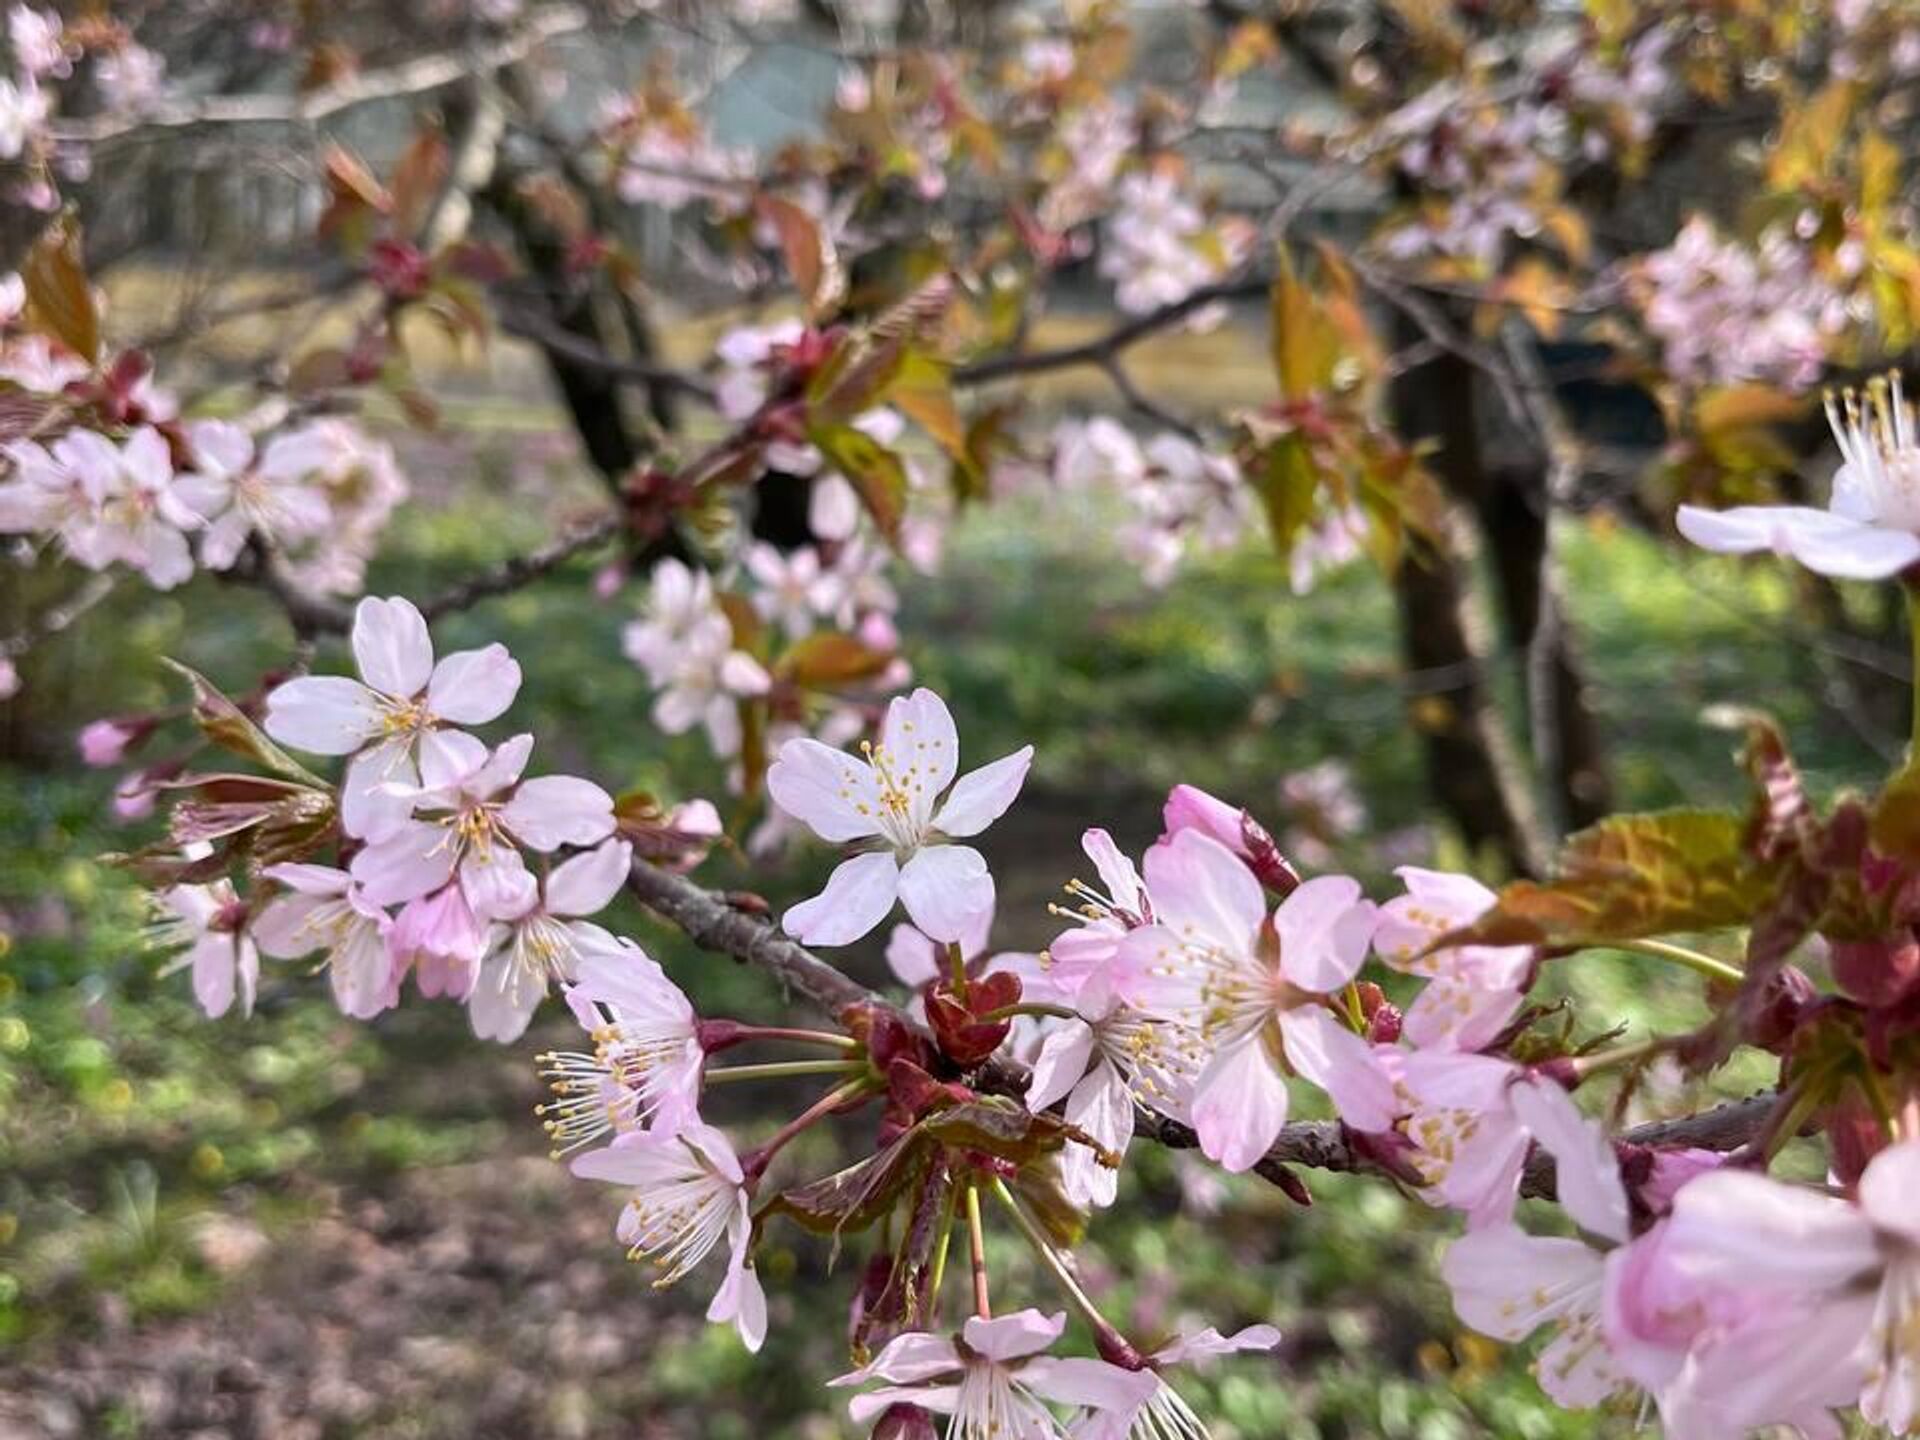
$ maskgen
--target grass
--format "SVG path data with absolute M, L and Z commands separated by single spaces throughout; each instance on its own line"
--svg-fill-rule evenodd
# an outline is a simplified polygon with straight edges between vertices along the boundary
M 152 656 L 175 654 L 238 690 L 283 658 L 289 636 L 258 597 L 202 580 L 178 596 L 119 593 L 90 624 L 40 653 L 9 723 L 42 759 L 0 772 L 0 1342 L 57 1373 L 83 1353 L 136 1356 L 145 1338 L 225 1324 L 244 1350 L 257 1304 L 305 1316 L 362 1283 L 304 1237 L 342 1234 L 426 1275 L 450 1236 L 501 1259 L 463 1289 L 389 1295 L 395 1318 L 347 1314 L 397 1345 L 464 1345 L 487 1384 L 399 1375 L 328 1422 L 328 1435 L 629 1434 L 814 1437 L 845 1432 L 819 1379 L 841 1367 L 837 1307 L 852 1286 L 851 1257 L 829 1276 L 821 1247 L 774 1231 L 762 1262 L 775 1295 L 774 1341 L 759 1364 L 698 1319 L 705 1292 L 652 1296 L 617 1259 L 609 1195 L 556 1178 L 525 1109 L 536 1037 L 505 1052 L 480 1048 L 451 1009 L 413 1004 L 369 1028 L 343 1023 L 297 967 L 277 967 L 254 1020 L 205 1024 L 144 948 L 141 898 L 99 855 L 133 838 L 103 817 L 108 782 L 69 764 L 69 734 L 82 719 L 173 699 Z M 1105 822 L 1131 847 L 1151 839 L 1166 786 L 1191 779 L 1285 822 L 1278 780 L 1331 755 L 1349 765 L 1371 819 L 1336 858 L 1380 881 L 1379 840 L 1427 821 L 1419 757 L 1395 682 L 1392 608 L 1378 579 L 1356 569 L 1295 600 L 1273 558 L 1256 548 L 1203 563 L 1165 593 L 1143 592 L 1092 512 L 1020 503 L 969 519 L 938 578 L 910 584 L 903 625 L 922 679 L 948 695 L 976 760 L 1032 740 L 1039 752 L 1031 794 L 987 838 L 1002 890 L 1002 944 L 1043 944 L 1046 900 L 1077 869 L 1079 828 Z M 1129 1168 L 1121 1208 L 1095 1220 L 1087 1281 L 1129 1326 L 1150 1333 L 1192 1316 L 1227 1326 L 1269 1319 L 1287 1333 L 1281 1363 L 1241 1360 L 1187 1387 L 1220 1436 L 1549 1437 L 1629 1433 L 1632 1415 L 1569 1416 L 1538 1398 L 1519 1356 L 1459 1330 L 1433 1267 L 1452 1222 L 1377 1183 L 1315 1176 L 1313 1209 L 1154 1151 Z M 1567 552 L 1572 606 L 1615 753 L 1622 804 L 1731 803 L 1742 793 L 1730 736 L 1699 724 L 1708 705 L 1763 704 L 1786 723 L 1819 790 L 1865 782 L 1876 758 L 1817 702 L 1827 663 L 1799 634 L 1797 596 L 1773 568 L 1687 562 L 1629 532 L 1576 534 Z M 662 740 L 643 722 L 649 696 L 617 646 L 631 603 L 584 600 L 577 570 L 437 627 L 441 649 L 504 639 L 527 669 L 513 723 L 541 736 L 541 762 L 675 795 L 722 793 L 696 741 Z M 592 495 L 523 475 L 496 435 L 458 490 L 428 481 L 372 583 L 418 593 L 538 539 Z M 1625 956 L 1555 977 L 1602 1013 L 1645 1027 L 1688 1019 L 1694 990 L 1650 961 Z M 746 970 L 691 951 L 622 909 L 615 918 L 666 962 L 704 1010 L 773 1018 L 780 1000 Z M 585 1338 L 547 1362 L 511 1319 L 524 1306 L 546 1337 L 628 1328 L 629 1360 L 596 1368 Z M 995 1279 L 1000 1295 L 1044 1298 L 1043 1280 L 1008 1252 Z M 779 903 L 816 877 L 820 856 L 754 881 Z M 103 1433 L 172 1433 L 125 1405 L 97 1413 Z M 482 1404 L 512 1373 L 527 1381 L 508 1422 Z M 216 1222 L 240 1223 L 266 1247 L 245 1260 Z M 878 957 L 866 946 L 846 963 L 873 978 Z M 1415 840 L 1445 860 L 1445 835 Z

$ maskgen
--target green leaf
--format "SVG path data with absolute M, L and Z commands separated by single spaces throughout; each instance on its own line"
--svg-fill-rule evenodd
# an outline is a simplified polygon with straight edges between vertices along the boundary
M 1869 834 L 1873 848 L 1885 856 L 1920 865 L 1920 764 L 1910 760 L 1890 777 L 1874 803 Z
M 1280 436 L 1265 450 L 1264 463 L 1254 471 L 1254 485 L 1261 499 L 1274 547 L 1283 560 L 1289 557 L 1302 532 L 1313 521 L 1320 482 L 1318 468 L 1305 441 L 1297 433 Z
M 1757 858 L 1748 845 L 1749 817 L 1729 812 L 1677 810 L 1611 817 L 1568 839 L 1555 877 L 1546 883 L 1519 881 L 1504 888 L 1495 906 L 1469 925 L 1442 937 L 1433 948 L 1469 943 L 1502 945 L 1587 946 L 1681 931 L 1702 931 L 1747 924 L 1769 901 L 1778 885 L 1782 862 Z
M 914 349 L 904 354 L 886 395 L 888 403 L 900 410 L 955 460 L 964 462 L 969 458 L 968 433 L 955 405 L 948 366 L 922 350 Z
M 908 482 L 904 464 L 899 456 L 862 431 L 846 423 L 808 424 L 807 436 L 833 467 L 851 482 L 883 534 L 891 543 L 897 541 L 906 502 Z

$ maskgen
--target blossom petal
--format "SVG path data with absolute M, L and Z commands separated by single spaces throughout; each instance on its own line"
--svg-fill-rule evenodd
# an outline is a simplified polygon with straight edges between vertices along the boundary
M 395 736 L 357 753 L 347 765 L 340 792 L 341 825 L 348 835 L 370 841 L 390 834 L 412 816 L 413 799 L 403 791 L 416 786 L 420 778 L 413 761 L 408 737 Z
M 1675 520 L 1681 534 L 1701 547 L 1721 553 L 1746 554 L 1767 551 L 1788 555 L 1814 571 L 1834 578 L 1885 579 L 1920 561 L 1920 537 L 1908 531 L 1867 524 L 1825 510 L 1801 506 L 1744 506 L 1716 512 L 1682 505 Z
M 1065 1311 L 1047 1315 L 1034 1307 L 993 1318 L 971 1316 L 962 1327 L 962 1339 L 969 1348 L 985 1359 L 1003 1363 L 1040 1353 L 1057 1341 L 1065 1329 Z
M 1878 1270 L 1880 1262 L 1878 1245 L 1870 1221 L 1845 1200 L 1748 1172 L 1722 1169 L 1699 1177 L 1681 1189 L 1675 1199 L 1667 1244 L 1677 1264 L 1691 1273 L 1738 1288 L 1767 1288 L 1789 1293 L 1846 1286 Z
M 478 649 L 450 654 L 433 667 L 427 690 L 427 707 L 433 715 L 458 724 L 482 725 L 501 716 L 515 699 L 522 681 L 521 668 L 503 645 L 497 643 Z
M 383 838 L 372 842 L 355 855 L 350 867 L 352 876 L 371 902 L 382 906 L 409 900 L 439 889 L 452 875 L 459 851 L 445 842 L 442 827 L 421 821 L 408 821 Z
M 563 845 L 591 846 L 608 837 L 614 829 L 613 800 L 603 788 L 589 781 L 571 776 L 544 776 L 521 783 L 510 800 L 500 809 L 501 818 L 516 838 L 533 850 L 549 853 Z
M 1018 796 L 1031 764 L 1034 747 L 1028 746 L 965 775 L 957 781 L 934 817 L 933 826 L 946 835 L 960 837 L 977 835 L 1003 814 Z
M 345 676 L 311 676 L 289 680 L 268 694 L 262 728 L 275 740 L 300 750 L 327 755 L 348 755 L 382 732 L 384 712 L 378 696 L 361 683 Z
M 900 873 L 892 854 L 875 852 L 848 859 L 834 870 L 821 894 L 788 909 L 781 921 L 786 933 L 808 945 L 845 945 L 864 937 L 888 915 L 898 894 Z
M 1359 882 L 1347 876 L 1328 875 L 1306 880 L 1283 900 L 1273 915 L 1280 943 L 1280 965 L 1287 979 L 1299 987 L 1324 995 L 1339 991 L 1359 971 L 1372 937 L 1374 910 L 1370 903 L 1362 901 Z
M 1453 1293 L 1455 1309 L 1465 1324 L 1493 1338 L 1511 1342 L 1523 1340 L 1541 1325 L 1599 1304 L 1603 1275 L 1603 1257 L 1579 1239 L 1530 1236 L 1510 1223 L 1472 1231 L 1452 1243 L 1442 1261 L 1442 1273 Z
M 1177 930 L 1191 924 L 1204 938 L 1232 952 L 1249 952 L 1266 917 L 1264 895 L 1259 882 L 1243 861 L 1221 843 L 1197 829 L 1182 829 L 1148 851 L 1144 863 L 1147 890 L 1153 898 L 1157 918 Z
M 1398 1109 L 1392 1080 L 1375 1059 L 1372 1046 L 1323 1008 L 1303 1007 L 1284 1012 L 1279 1018 L 1288 1060 L 1302 1076 L 1325 1091 L 1333 1100 L 1342 1119 L 1356 1130 L 1376 1133 L 1391 1128 Z
M 1880 1230 L 1900 1236 L 1910 1244 L 1920 1245 L 1920 1174 L 1920 1141 L 1909 1140 L 1883 1149 L 1868 1165 L 1860 1180 L 1859 1197 L 1862 1210 Z
M 591 916 L 606 907 L 624 884 L 631 870 L 632 847 L 626 840 L 608 840 L 590 851 L 575 856 L 556 867 L 545 881 L 545 907 L 552 914 L 573 917 Z
M 1039 1397 L 1062 1404 L 1086 1406 L 1091 1409 L 1127 1413 L 1140 1409 L 1154 1394 L 1162 1381 L 1150 1371 L 1136 1371 L 1093 1358 L 1040 1356 L 1024 1364 L 1019 1371 L 1021 1383 Z
M 880 834 L 881 801 L 875 777 L 867 763 L 807 737 L 785 743 L 765 777 L 769 795 L 783 811 L 804 823 L 823 839 L 840 843 Z
M 351 644 L 361 677 L 372 689 L 389 696 L 408 699 L 419 694 L 428 684 L 433 668 L 433 651 L 425 619 L 411 602 L 401 597 L 386 599 L 367 597 L 356 607 Z
M 503 1044 L 511 1043 L 523 1035 L 546 993 L 545 980 L 516 975 L 504 965 L 490 965 L 482 969 L 466 999 L 469 1022 L 476 1038 Z
M 923 1331 L 906 1331 L 893 1338 L 873 1360 L 866 1365 L 827 1381 L 828 1386 L 838 1388 L 862 1384 L 878 1377 L 896 1385 L 912 1385 L 961 1368 L 959 1352 L 949 1336 Z
M 1582 1114 L 1564 1088 L 1550 1080 L 1526 1080 L 1513 1085 L 1507 1097 L 1513 1112 L 1538 1144 L 1556 1160 L 1557 1194 L 1561 1206 L 1575 1222 L 1590 1233 L 1619 1243 L 1628 1239 L 1629 1218 L 1627 1198 L 1612 1143 L 1603 1128 Z
M 1026 1100 L 1029 1109 L 1037 1113 L 1047 1108 L 1067 1094 L 1086 1073 L 1093 1059 L 1095 1037 L 1092 1028 L 1083 1019 L 1066 1020 L 1057 1028 L 1048 1033 L 1034 1062 Z
M 958 772 L 958 740 L 956 726 L 944 701 L 933 691 L 922 686 L 907 696 L 894 698 L 890 703 L 881 730 L 880 750 L 885 754 L 895 783 L 908 792 L 922 827 L 931 816 L 934 800 L 952 783 Z
M 958 942 L 976 922 L 980 911 L 993 907 L 995 896 L 993 881 L 983 857 L 969 846 L 935 845 L 919 849 L 899 870 L 898 891 L 900 900 L 915 924 L 934 941 Z
M 516 919 L 530 911 L 538 901 L 538 886 L 518 850 L 509 845 L 495 844 L 483 853 L 469 849 L 460 862 L 459 877 L 461 888 L 475 916 L 482 921 Z
M 1195 1083 L 1192 1107 L 1193 1125 L 1204 1153 L 1229 1172 L 1242 1172 L 1252 1167 L 1268 1150 L 1286 1122 L 1290 1099 L 1286 1084 L 1268 1056 L 1259 1031 L 1217 1051 Z
M 453 789 L 484 766 L 489 758 L 485 743 L 462 731 L 437 728 L 422 734 L 418 742 L 418 772 L 421 785 L 428 790 Z

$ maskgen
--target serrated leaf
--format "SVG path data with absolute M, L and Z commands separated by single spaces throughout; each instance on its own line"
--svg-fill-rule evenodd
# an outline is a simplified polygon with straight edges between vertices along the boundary
M 1286 560 L 1315 514 L 1320 474 L 1305 441 L 1298 434 L 1282 435 L 1266 449 L 1260 465 L 1252 471 L 1252 481 L 1262 503 L 1273 545 L 1281 558 Z
M 905 1132 L 876 1154 L 814 1182 L 780 1192 L 759 1211 L 758 1219 L 782 1214 L 814 1233 L 833 1235 L 865 1229 L 886 1214 L 905 1190 L 919 1181 L 932 1154 L 928 1141 L 915 1129 Z
M 236 705 L 208 680 L 192 668 L 170 659 L 164 662 L 187 679 L 193 690 L 193 719 L 210 742 L 252 760 L 273 772 L 308 787 L 326 790 L 326 782 L 295 760 L 277 745 Z
M 808 439 L 820 450 L 831 466 L 851 482 L 883 535 L 891 542 L 897 541 L 907 499 L 908 483 L 905 467 L 900 457 L 865 432 L 847 424 L 809 424 Z
M 84 264 L 80 226 L 70 213 L 57 218 L 41 232 L 21 264 L 20 273 L 27 296 L 27 321 L 31 327 L 61 343 L 91 364 L 97 364 L 100 356 L 100 331 L 99 316 Z
M 967 429 L 955 405 L 948 366 L 923 351 L 916 349 L 905 352 L 886 394 L 887 402 L 907 416 L 951 457 L 964 462 L 969 458 Z
M 1732 812 L 1678 810 L 1610 817 L 1568 839 L 1555 877 L 1547 882 L 1518 881 L 1501 891 L 1496 905 L 1471 924 L 1441 938 L 1434 948 L 1470 943 L 1502 945 L 1586 946 L 1682 931 L 1703 931 L 1747 924 L 1770 901 L 1780 875 L 1780 862 L 1757 858 L 1748 847 L 1748 818 Z
M 1882 855 L 1920 865 L 1920 764 L 1910 760 L 1889 778 L 1876 799 L 1872 811 L 1870 834 L 1872 847 Z

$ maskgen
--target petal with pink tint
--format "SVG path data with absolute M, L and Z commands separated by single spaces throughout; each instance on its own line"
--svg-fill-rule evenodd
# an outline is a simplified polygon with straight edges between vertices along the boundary
M 969 846 L 938 845 L 921 848 L 899 869 L 898 897 L 915 924 L 935 942 L 957 942 L 975 926 L 980 915 L 993 907 L 995 896 L 993 881 L 982 856 Z
M 349 836 L 370 841 L 385 836 L 405 822 L 412 814 L 413 798 L 406 792 L 416 787 L 420 777 L 413 762 L 411 744 L 406 736 L 394 736 L 357 753 L 349 762 L 340 789 L 341 824 Z
M 287 681 L 268 694 L 262 728 L 280 743 L 315 754 L 347 755 L 382 733 L 384 713 L 378 697 L 362 683 L 344 676 L 309 676 Z
M 787 909 L 782 922 L 786 933 L 808 945 L 844 945 L 860 939 L 881 922 L 891 910 L 899 891 L 899 869 L 891 853 L 875 852 L 848 859 L 834 870 L 821 894 Z
M 369 900 L 380 906 L 397 903 L 436 891 L 451 878 L 458 855 L 457 847 L 445 843 L 445 832 L 441 826 L 409 820 L 379 840 L 372 841 L 353 857 L 350 872 Z
M 874 775 L 866 763 L 808 737 L 784 743 L 766 778 L 769 795 L 782 810 L 805 824 L 824 840 L 843 842 L 880 834 L 879 816 L 882 805 Z
M 1749 1172 L 1724 1169 L 1702 1176 L 1682 1188 L 1674 1202 L 1668 1241 L 1674 1261 L 1698 1276 L 1734 1287 L 1769 1288 L 1786 1293 L 1843 1288 L 1879 1271 L 1880 1250 L 1870 1221 L 1845 1200 Z
M 965 837 L 977 835 L 1002 815 L 1018 796 L 1031 765 L 1033 746 L 1028 746 L 967 774 L 957 781 L 934 817 L 934 827 L 948 836 Z
M 463 731 L 447 729 L 433 729 L 420 735 L 418 741 L 418 773 L 421 786 L 428 790 L 444 790 L 456 787 L 469 776 L 475 774 L 487 761 L 488 753 L 484 743 Z
M 469 849 L 459 864 L 460 885 L 476 917 L 484 921 L 516 919 L 530 911 L 538 901 L 538 885 L 519 852 L 510 845 L 495 844 L 484 852 Z
M 1859 1188 L 1860 1205 L 1867 1217 L 1882 1233 L 1900 1237 L 1906 1244 L 1920 1246 L 1920 1140 L 1908 1140 L 1888 1147 L 1874 1157 L 1861 1177 Z
M 1391 1128 L 1398 1109 L 1393 1083 L 1374 1057 L 1373 1046 L 1320 1007 L 1302 1007 L 1283 1012 L 1279 1018 L 1288 1060 L 1302 1076 L 1326 1092 L 1333 1100 L 1342 1120 L 1358 1131 L 1378 1132 Z
M 934 800 L 953 781 L 958 772 L 958 739 L 955 725 L 946 703 L 933 691 L 922 686 L 908 695 L 891 700 L 882 727 L 880 748 L 884 751 L 897 782 L 905 784 L 912 794 L 916 817 L 923 822 L 931 815 Z
M 1161 1385 L 1158 1377 L 1149 1371 L 1136 1371 L 1093 1358 L 1040 1356 L 1024 1364 L 1019 1371 L 1021 1383 L 1038 1397 L 1061 1404 L 1082 1406 L 1097 1411 L 1130 1413 L 1145 1405 Z
M 1049 1032 L 1033 1065 L 1026 1101 L 1029 1109 L 1038 1112 L 1046 1109 L 1071 1091 L 1086 1072 L 1093 1059 L 1094 1035 L 1091 1027 L 1082 1019 L 1065 1020 L 1059 1027 Z
M 1228 1171 L 1238 1173 L 1251 1168 L 1270 1147 L 1286 1123 L 1290 1101 L 1285 1081 L 1269 1058 L 1258 1032 L 1216 1052 L 1195 1083 L 1191 1111 L 1195 1130 L 1204 1153 Z
M 1361 901 L 1361 885 L 1350 877 L 1329 875 L 1306 880 L 1282 901 L 1273 917 L 1280 944 L 1280 965 L 1287 979 L 1300 988 L 1323 994 L 1334 993 L 1349 982 L 1361 966 L 1371 939 L 1374 914 L 1371 904 Z
M 434 716 L 458 724 L 482 725 L 503 715 L 518 693 L 522 678 L 521 668 L 502 644 L 494 643 L 480 649 L 457 652 L 444 657 L 432 670 L 427 689 L 427 707 Z
M 501 809 L 501 818 L 517 839 L 538 852 L 550 852 L 564 845 L 584 846 L 596 844 L 610 835 L 615 826 L 612 797 L 595 783 L 571 776 L 547 776 L 521 782 L 514 795 Z
M 958 1369 L 962 1366 L 959 1353 L 951 1338 L 925 1331 L 909 1331 L 895 1336 L 869 1364 L 826 1381 L 829 1387 L 839 1388 L 862 1384 L 871 1379 L 883 1379 L 898 1385 L 912 1385 Z
M 1040 1353 L 1056 1342 L 1065 1329 L 1065 1312 L 1048 1315 L 1036 1309 L 1027 1309 L 993 1318 L 974 1316 L 967 1319 L 962 1329 L 962 1339 L 969 1348 L 985 1359 L 1003 1363 Z
M 396 698 L 410 698 L 419 694 L 428 684 L 433 668 L 433 651 L 425 619 L 412 603 L 401 597 L 386 599 L 367 597 L 355 609 L 351 643 L 360 676 L 372 689 Z
M 1564 1088 L 1550 1080 L 1529 1079 L 1515 1084 L 1507 1094 L 1510 1107 L 1538 1144 L 1556 1160 L 1557 1194 L 1561 1206 L 1582 1229 L 1606 1239 L 1623 1243 L 1628 1237 L 1629 1218 L 1627 1198 L 1613 1146 L 1602 1127 L 1582 1114 Z
M 1157 918 L 1177 930 L 1190 924 L 1202 938 L 1232 952 L 1250 951 L 1266 915 L 1264 895 L 1259 882 L 1245 864 L 1230 850 L 1199 830 L 1185 829 L 1148 851 L 1144 861 L 1146 886 L 1154 902 Z
M 554 868 L 545 881 L 545 908 L 552 914 L 573 917 L 591 916 L 607 906 L 625 883 L 631 869 L 632 847 L 627 841 L 608 840 L 592 850 L 573 857 Z

